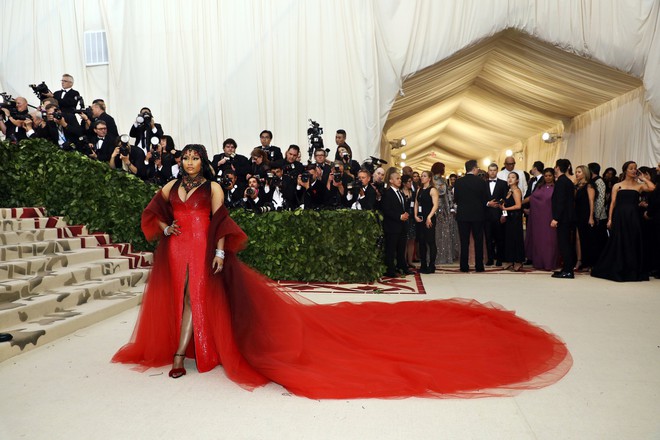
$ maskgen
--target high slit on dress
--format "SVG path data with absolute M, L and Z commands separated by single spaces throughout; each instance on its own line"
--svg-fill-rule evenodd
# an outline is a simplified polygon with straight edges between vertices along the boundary
M 170 364 L 178 344 L 182 299 L 179 277 L 188 262 L 191 272 L 189 288 L 195 333 L 186 355 L 195 358 L 198 370 L 203 373 L 221 364 L 230 379 L 250 390 L 274 380 L 295 394 L 312 398 L 402 397 L 473 397 L 511 395 L 525 389 L 538 388 L 554 383 L 567 373 L 572 363 L 567 347 L 558 337 L 495 304 L 457 298 L 449 300 L 320 304 L 275 287 L 264 277 L 239 261 L 236 254 L 246 242 L 246 236 L 221 206 L 211 217 L 210 184 L 202 185 L 185 203 L 178 199 L 178 183 L 170 191 L 169 204 L 158 193 L 143 214 L 142 228 L 148 238 L 162 236 L 157 219 L 169 224 L 175 218 L 181 227 L 181 236 L 162 237 L 154 258 L 154 265 L 131 341 L 115 354 L 113 361 L 157 367 Z M 210 274 L 215 242 L 224 235 L 226 256 L 223 271 L 217 275 Z

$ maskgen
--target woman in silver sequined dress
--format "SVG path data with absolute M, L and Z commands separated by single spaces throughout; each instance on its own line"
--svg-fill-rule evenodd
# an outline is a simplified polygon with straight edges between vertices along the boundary
M 436 162 L 432 167 L 431 171 L 433 175 L 433 183 L 439 194 L 439 208 L 437 213 L 436 232 L 437 255 L 436 264 L 451 264 L 458 258 L 459 248 L 459 244 L 457 224 L 454 217 L 454 204 L 452 195 L 443 176 L 445 171 L 445 165 L 440 162 Z

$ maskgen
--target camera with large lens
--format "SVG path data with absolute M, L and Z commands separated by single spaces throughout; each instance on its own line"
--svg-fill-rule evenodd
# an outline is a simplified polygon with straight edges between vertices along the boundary
M 61 120 L 63 118 L 63 114 L 62 114 L 61 110 L 55 110 L 52 114 L 53 118 L 57 120 Z
M 301 181 L 307 183 L 305 182 L 309 182 L 311 176 L 309 172 L 307 171 L 303 171 L 300 176 L 301 176 Z
M 253 187 L 248 187 L 246 190 L 246 195 L 249 197 L 256 197 L 256 196 L 258 193 L 258 189 L 257 189 Z
M 149 125 L 151 121 L 152 117 L 152 115 L 148 112 L 144 112 L 137 116 L 136 121 L 139 125 Z
M 17 112 L 16 103 L 12 96 L 4 92 L 0 93 L 0 108 L 4 108 L 9 109 L 11 118 Z M 0 117 L 5 118 L 5 113 L 0 111 Z
M 232 180 L 230 177 L 223 175 L 218 178 L 218 182 L 221 186 L 221 187 L 225 189 L 229 189 L 232 185 Z
M 12 109 L 10 112 L 10 116 L 15 119 L 24 121 L 30 119 L 28 120 L 32 120 L 32 117 L 28 114 L 23 114 L 19 113 L 16 109 Z
M 35 84 L 30 84 L 29 86 L 33 91 L 40 101 L 41 101 L 49 96 L 46 95 L 51 93 L 48 86 L 46 85 L 44 81 L 37 85 Z
M 129 136 L 125 134 L 122 134 L 120 138 L 120 142 L 119 151 L 120 155 L 124 156 L 128 156 L 130 152 L 129 140 L 130 140 Z
M 79 114 L 84 114 L 91 120 L 94 118 L 92 110 L 90 106 L 87 107 L 79 110 L 75 110 L 74 113 Z

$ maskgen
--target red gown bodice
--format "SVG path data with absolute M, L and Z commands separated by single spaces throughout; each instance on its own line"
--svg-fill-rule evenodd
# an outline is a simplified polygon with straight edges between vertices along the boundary
M 184 204 L 175 193 L 176 184 L 167 204 L 159 193 L 143 213 L 143 229 L 148 238 L 158 236 L 157 218 L 169 224 L 175 218 L 183 231 L 180 236 L 162 238 L 155 255 L 154 264 L 132 339 L 114 356 L 113 361 L 161 367 L 170 363 L 178 342 L 185 275 L 187 270 L 193 311 L 194 344 L 190 344 L 188 355 L 195 358 L 199 372 L 207 371 L 221 362 L 228 377 L 248 389 L 274 381 L 296 394 L 315 398 L 393 397 L 425 396 L 444 397 L 477 397 L 515 394 L 521 390 L 546 386 L 557 381 L 569 371 L 572 359 L 564 343 L 556 336 L 495 304 L 463 299 L 385 303 L 373 302 L 320 305 L 292 293 L 277 289 L 264 277 L 239 261 L 235 254 L 247 239 L 222 206 L 210 219 L 210 185 L 198 188 Z M 225 236 L 226 260 L 221 275 L 210 275 L 212 253 L 218 238 Z

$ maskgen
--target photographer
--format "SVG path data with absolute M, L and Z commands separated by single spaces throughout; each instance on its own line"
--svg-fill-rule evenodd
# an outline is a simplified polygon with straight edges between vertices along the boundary
M 173 179 L 172 171 L 175 161 L 174 157 L 171 153 L 174 144 L 171 136 L 163 135 L 160 139 L 158 144 L 153 145 L 144 166 L 147 168 L 145 179 L 154 183 L 159 186 L 164 186 L 168 181 Z
M 318 168 L 315 164 L 309 164 L 304 172 L 299 175 L 297 179 L 297 185 L 302 188 L 302 205 L 303 209 L 319 209 L 325 207 L 327 192 L 326 188 L 322 182 L 322 170 Z
M 27 100 L 23 97 L 18 97 L 14 99 L 15 107 L 13 108 L 7 108 L 3 103 L 3 107 L 0 110 L 2 113 L 0 120 L 0 129 L 7 139 L 11 141 L 16 142 L 27 138 L 25 124 L 25 120 L 30 118 L 28 110 L 28 105 Z M 6 122 L 2 120 L 6 118 Z
M 314 152 L 314 157 L 315 161 L 314 165 L 319 169 L 322 175 L 321 180 L 323 185 L 326 186 L 327 183 L 332 170 L 332 168 L 327 161 L 327 153 L 325 149 L 316 149 Z
M 242 200 L 245 194 L 245 185 L 238 184 L 236 173 L 232 170 L 227 170 L 222 176 L 219 182 L 224 192 L 224 204 L 229 209 L 235 208 L 241 206 Z
M 145 177 L 146 173 L 144 168 L 143 153 L 141 149 L 133 145 L 129 145 L 129 137 L 126 135 L 122 135 L 115 140 L 115 149 L 114 149 L 110 159 L 109 164 L 112 169 L 118 169 L 137 176 L 141 178 Z
M 48 131 L 46 121 L 42 118 L 42 114 L 38 111 L 30 112 L 30 118 L 27 118 L 24 122 L 24 127 L 26 131 L 26 135 L 28 139 L 35 139 L 39 138 L 48 139 Z
M 371 173 L 366 169 L 361 169 L 358 173 L 358 181 L 354 188 L 355 188 L 354 193 L 348 194 L 347 198 L 351 203 L 351 209 L 360 210 L 374 210 L 376 207 L 376 191 L 371 183 Z
M 298 176 L 303 172 L 304 168 L 302 164 L 297 159 L 301 149 L 296 145 L 291 144 L 287 150 L 286 155 L 286 159 L 283 164 L 282 185 L 282 193 L 284 197 L 286 206 L 291 209 L 298 208 L 301 198 L 298 193 L 302 193 L 302 187 L 298 187 Z
M 220 180 L 227 171 L 233 171 L 239 181 L 245 181 L 246 175 L 250 169 L 251 165 L 249 160 L 244 155 L 236 154 L 237 144 L 233 138 L 228 138 L 223 143 L 223 152 L 214 156 L 211 163 L 216 173 L 216 177 Z
M 57 145 L 62 149 L 66 151 L 78 150 L 88 153 L 88 145 L 78 145 L 79 139 L 82 135 L 81 127 L 78 123 L 74 113 L 62 113 L 58 106 L 50 104 L 46 108 L 46 121 L 49 140 Z
M 44 93 L 44 96 L 51 98 L 55 98 L 62 113 L 67 114 L 73 114 L 76 109 L 82 101 L 80 93 L 72 88 L 74 83 L 74 78 L 68 74 L 63 74 L 61 81 L 62 89 L 57 91 L 54 93 Z
M 344 169 L 349 175 L 355 179 L 360 169 L 360 164 L 356 161 L 352 159 L 352 155 L 349 147 L 345 144 L 339 146 L 337 152 L 335 160 L 340 160 L 344 165 Z
M 326 183 L 326 206 L 333 209 L 339 209 L 349 206 L 349 201 L 346 197 L 351 193 L 352 189 L 349 189 L 349 185 L 352 188 L 354 181 L 345 171 L 343 162 L 337 160 L 333 166 L 332 171 Z
M 91 152 L 88 156 L 93 159 L 103 162 L 109 162 L 110 158 L 115 147 L 115 142 L 117 137 L 109 134 L 107 125 L 103 120 L 99 120 L 94 123 L 93 128 L 94 136 L 90 138 L 90 142 L 89 145 Z
M 248 171 L 246 174 L 245 181 L 254 176 L 255 177 L 260 178 L 265 177 L 267 171 L 269 167 L 269 160 L 266 152 L 258 147 L 253 149 L 251 153 L 251 161 L 249 164 Z
M 261 146 L 256 148 L 260 148 L 264 150 L 269 161 L 282 160 L 283 156 L 281 151 L 279 147 L 270 145 L 273 137 L 272 132 L 268 130 L 263 130 L 260 134 L 260 140 Z
M 142 150 L 145 156 L 147 156 L 151 148 L 150 143 L 151 138 L 155 137 L 159 139 L 163 136 L 164 132 L 160 124 L 155 123 L 151 110 L 145 106 L 141 110 L 129 132 L 129 136 L 136 139 L 134 145 Z
M 119 135 L 117 127 L 113 117 L 105 112 L 106 107 L 104 101 L 100 99 L 96 99 L 89 108 L 90 112 L 82 111 L 80 113 L 83 129 L 87 132 L 87 136 L 91 139 L 94 135 L 94 125 L 97 121 L 101 121 L 105 122 L 107 129 L 107 134 L 115 138 Z M 91 120 L 90 116 L 91 113 Z
M 288 207 L 282 191 L 283 175 L 283 167 L 284 161 L 275 161 L 270 164 L 270 171 L 267 175 L 263 189 L 264 189 L 264 194 L 273 210 L 278 210 L 287 209 Z
M 253 176 L 248 179 L 247 183 L 247 187 L 244 191 L 242 202 L 242 207 L 247 210 L 258 212 L 262 212 L 269 210 L 266 198 L 262 193 L 262 189 L 258 178 Z

